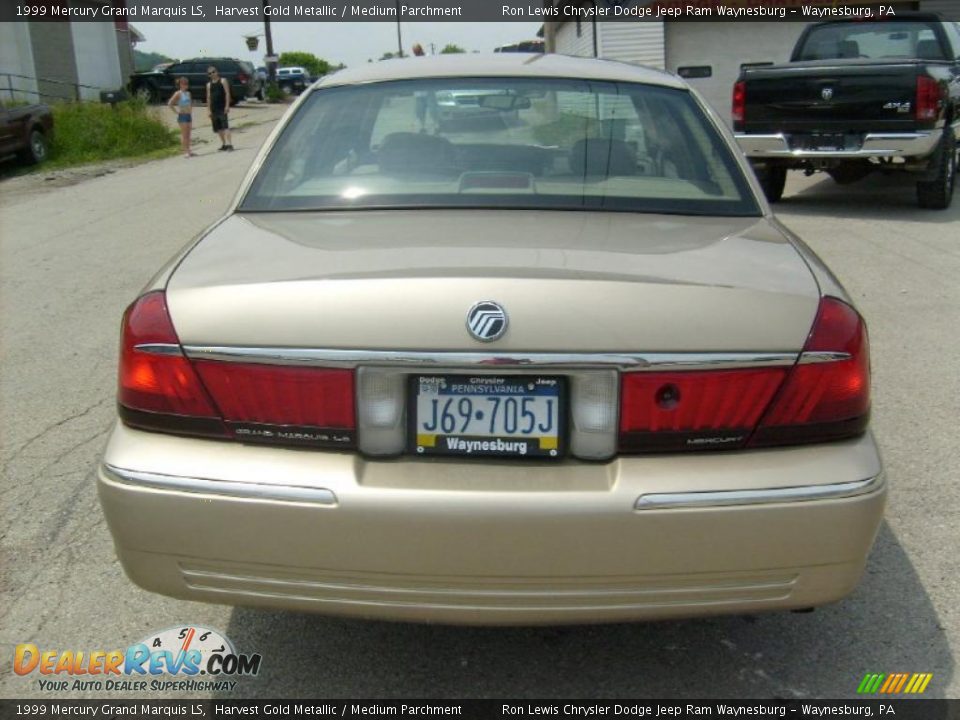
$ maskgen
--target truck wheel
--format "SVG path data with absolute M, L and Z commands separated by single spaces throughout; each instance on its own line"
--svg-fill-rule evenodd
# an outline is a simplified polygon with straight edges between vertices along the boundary
M 784 191 L 786 178 L 787 169 L 782 166 L 769 166 L 765 168 L 756 168 L 755 172 L 766 197 L 770 203 L 776 203 L 781 199 Z
M 941 144 L 934 162 L 936 169 L 936 175 L 933 180 L 916 182 L 918 206 L 927 209 L 947 209 L 951 203 L 957 175 L 956 141 L 947 124 Z
M 37 164 L 45 160 L 48 154 L 48 144 L 45 136 L 40 129 L 35 128 L 30 131 L 27 147 L 22 150 L 19 154 L 19 159 L 26 164 Z

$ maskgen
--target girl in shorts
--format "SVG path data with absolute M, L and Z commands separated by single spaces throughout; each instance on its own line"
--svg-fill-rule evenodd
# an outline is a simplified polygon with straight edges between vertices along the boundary
M 181 133 L 181 146 L 185 157 L 189 158 L 195 154 L 190 150 L 191 142 L 192 118 L 192 99 L 188 88 L 189 84 L 187 77 L 179 77 L 178 82 L 179 88 L 169 100 L 168 107 L 176 114 Z

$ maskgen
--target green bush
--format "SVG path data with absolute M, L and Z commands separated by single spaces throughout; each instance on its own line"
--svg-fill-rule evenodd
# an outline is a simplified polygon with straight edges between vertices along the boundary
M 177 131 L 171 129 L 155 116 L 142 99 L 132 99 L 115 105 L 79 102 L 57 104 L 52 107 L 54 118 L 54 141 L 51 149 L 50 162 L 55 165 L 64 166 L 120 158 L 140 156 L 179 146 L 179 137 Z
M 287 98 L 286 95 L 276 82 L 266 84 L 265 98 L 268 103 L 278 103 L 285 102 Z

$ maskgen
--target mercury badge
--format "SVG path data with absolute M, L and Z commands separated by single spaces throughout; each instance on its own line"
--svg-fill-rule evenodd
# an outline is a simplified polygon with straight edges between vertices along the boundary
M 826 87 L 821 89 L 821 96 L 824 101 L 830 101 L 834 95 L 834 91 L 831 87 Z
M 467 315 L 466 325 L 471 335 L 476 339 L 482 342 L 491 342 L 497 340 L 506 332 L 508 321 L 506 312 L 498 303 L 491 301 L 480 301 L 471 307 Z

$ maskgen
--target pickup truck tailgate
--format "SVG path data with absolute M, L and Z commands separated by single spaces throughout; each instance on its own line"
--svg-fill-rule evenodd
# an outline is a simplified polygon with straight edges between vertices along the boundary
M 914 111 L 919 63 L 909 61 L 891 66 L 890 61 L 838 60 L 827 66 L 821 61 L 792 63 L 788 66 L 775 66 L 749 70 L 745 76 L 746 88 L 746 113 L 744 129 L 748 132 L 893 132 L 915 129 L 916 121 Z

